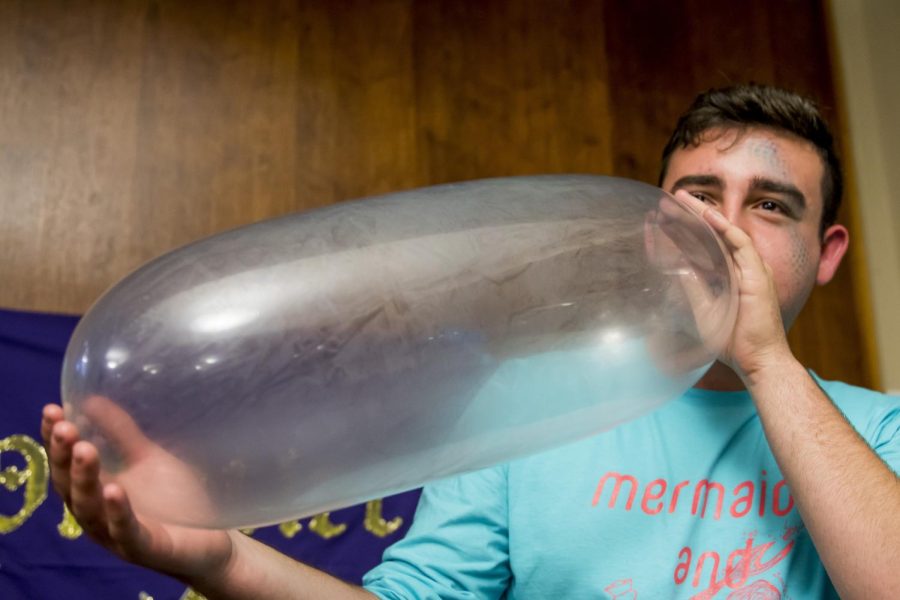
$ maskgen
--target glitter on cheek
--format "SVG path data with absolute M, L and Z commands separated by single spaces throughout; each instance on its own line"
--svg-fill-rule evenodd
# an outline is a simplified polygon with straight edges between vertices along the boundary
M 804 241 L 799 232 L 795 230 L 791 234 L 791 264 L 795 275 L 800 276 L 805 275 L 811 263 L 811 256 L 809 246 Z

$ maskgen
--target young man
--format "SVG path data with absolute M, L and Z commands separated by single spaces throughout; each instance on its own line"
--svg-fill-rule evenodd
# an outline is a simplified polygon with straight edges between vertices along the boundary
M 815 380 L 793 357 L 784 335 L 816 285 L 830 281 L 848 245 L 847 230 L 833 222 L 841 192 L 840 172 L 828 131 L 814 107 L 798 96 L 771 87 L 746 86 L 704 93 L 682 118 L 665 152 L 661 186 L 698 205 L 705 218 L 722 236 L 736 263 L 740 292 L 738 321 L 727 349 L 694 390 L 656 412 L 591 439 L 505 465 L 427 486 L 410 533 L 386 553 L 385 562 L 366 577 L 370 592 L 387 598 L 578 597 L 773 597 L 818 598 L 833 595 L 832 584 L 843 597 L 888 598 L 900 588 L 896 557 L 900 546 L 900 484 L 895 472 L 900 466 L 900 401 L 846 385 Z M 99 485 L 96 449 L 79 439 L 73 425 L 63 421 L 59 407 L 46 407 L 42 430 L 49 448 L 54 484 L 91 537 L 128 559 L 177 576 L 210 597 L 260 598 L 371 597 L 367 591 L 346 585 L 291 560 L 238 533 L 188 530 L 140 520 L 133 515 L 121 487 Z

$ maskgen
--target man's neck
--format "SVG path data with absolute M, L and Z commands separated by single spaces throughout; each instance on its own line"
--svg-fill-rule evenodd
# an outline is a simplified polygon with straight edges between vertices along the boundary
M 742 391 L 746 389 L 740 377 L 729 367 L 723 363 L 716 361 L 713 365 L 695 385 L 695 388 L 716 391 Z

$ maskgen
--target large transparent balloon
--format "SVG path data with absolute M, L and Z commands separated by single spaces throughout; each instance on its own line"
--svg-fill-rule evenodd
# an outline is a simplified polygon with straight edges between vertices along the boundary
M 591 176 L 540 176 L 477 181 L 390 194 L 254 224 L 193 243 L 150 262 L 109 290 L 82 319 L 73 336 L 64 363 L 63 394 L 67 414 L 100 450 L 104 480 L 117 480 L 127 489 L 136 510 L 167 521 L 206 527 L 233 527 L 275 523 L 413 488 L 426 481 L 502 462 L 593 434 L 648 412 L 691 386 L 716 357 L 735 320 L 736 295 L 730 259 L 716 235 L 687 205 L 656 188 L 628 180 Z

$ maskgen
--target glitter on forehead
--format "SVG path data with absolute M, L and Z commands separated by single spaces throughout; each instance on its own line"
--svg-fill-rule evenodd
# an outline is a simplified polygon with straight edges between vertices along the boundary
M 781 157 L 778 146 L 775 142 L 769 139 L 759 139 L 755 138 L 750 141 L 749 150 L 752 156 L 759 158 L 769 167 L 782 176 L 788 176 L 788 170 L 785 162 Z

